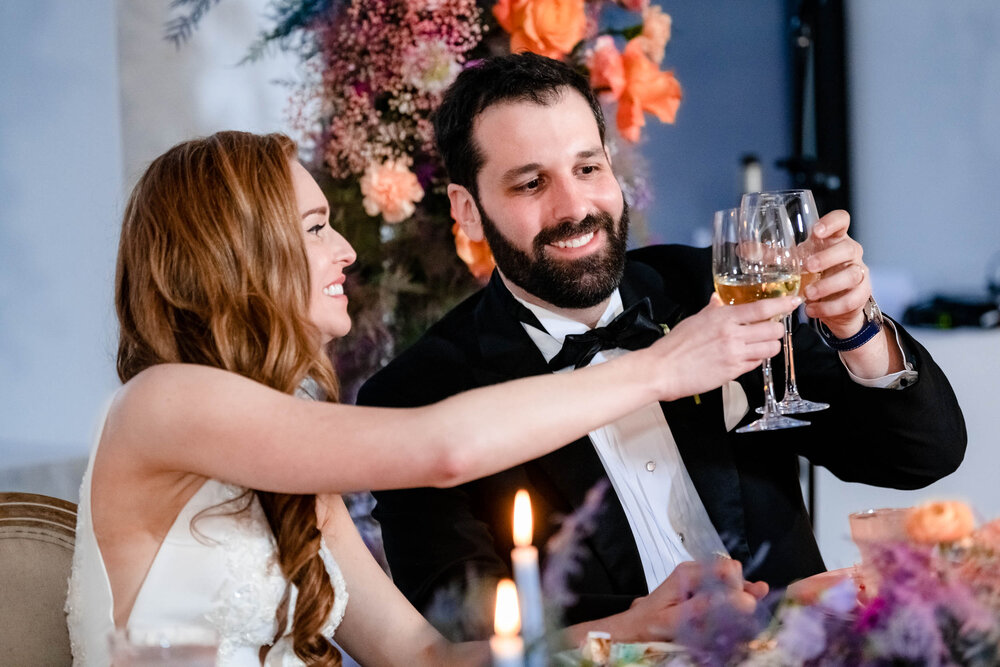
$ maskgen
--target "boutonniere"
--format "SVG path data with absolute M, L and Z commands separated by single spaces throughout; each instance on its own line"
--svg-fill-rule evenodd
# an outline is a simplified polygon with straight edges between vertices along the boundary
M 670 326 L 665 323 L 660 323 L 659 325 L 663 331 L 663 334 L 666 335 L 670 332 Z M 692 397 L 694 401 L 695 405 L 700 405 L 701 401 L 700 394 L 694 394 Z

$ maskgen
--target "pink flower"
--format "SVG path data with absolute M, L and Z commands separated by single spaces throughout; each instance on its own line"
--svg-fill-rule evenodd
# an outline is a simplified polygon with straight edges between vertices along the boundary
M 649 0 L 617 0 L 617 4 L 630 11 L 634 11 L 638 12 L 642 11 L 649 6 Z
M 370 164 L 360 181 L 364 209 L 368 215 L 375 216 L 381 214 L 386 223 L 398 223 L 410 217 L 415 212 L 415 203 L 423 198 L 424 192 L 416 176 L 409 168 L 406 160 L 389 160 L 381 164 Z
M 625 73 L 623 60 L 615 45 L 612 37 L 605 35 L 597 39 L 593 50 L 588 60 L 591 86 L 603 96 L 610 96 L 611 99 L 616 100 L 620 97 L 625 86 Z
M 983 547 L 998 553 L 1000 556 L 1000 519 L 994 519 L 984 525 L 973 533 L 973 538 L 975 542 Z
M 402 72 L 404 81 L 418 90 L 436 94 L 442 93 L 454 80 L 457 75 L 461 70 L 461 65 L 443 40 L 419 41 L 408 48 L 403 59 Z

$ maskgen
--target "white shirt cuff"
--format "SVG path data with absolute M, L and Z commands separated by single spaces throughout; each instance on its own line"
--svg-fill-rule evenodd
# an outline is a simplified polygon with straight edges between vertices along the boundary
M 856 376 L 844 362 L 842 356 L 839 352 L 840 359 L 852 381 L 866 387 L 888 389 L 901 389 L 913 384 L 918 379 L 918 372 L 913 368 L 902 342 L 897 329 L 890 320 L 885 319 L 883 325 L 888 327 L 893 331 L 895 340 L 904 361 L 904 369 L 878 378 L 869 379 Z

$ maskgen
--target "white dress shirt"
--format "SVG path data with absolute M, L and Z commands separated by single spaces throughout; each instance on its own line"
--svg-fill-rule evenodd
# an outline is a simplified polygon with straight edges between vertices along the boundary
M 652 403 L 589 434 L 591 440 L 623 508 L 638 549 L 649 592 L 661 584 L 680 562 L 693 559 L 702 560 L 728 553 L 704 506 L 683 463 L 668 424 L 658 403 Z M 544 331 L 525 323 L 521 324 L 548 363 L 559 351 L 566 335 L 583 333 L 591 329 L 586 325 L 515 297 L 537 317 Z M 748 410 L 747 398 L 739 382 L 731 381 L 722 387 L 725 427 L 730 431 L 740 422 Z M 847 369 L 852 380 L 865 386 L 884 388 L 900 388 L 916 380 L 917 373 L 907 361 L 903 371 L 874 379 L 859 378 Z M 596 326 L 605 326 L 624 310 L 620 295 L 616 288 Z M 601 363 L 626 353 L 621 349 L 599 351 L 590 364 Z M 897 331 L 886 319 L 900 348 L 905 353 Z M 569 372 L 569 368 L 556 372 Z
M 652 403 L 589 434 L 626 515 L 639 552 L 648 588 L 652 592 L 681 561 L 710 558 L 714 554 L 727 552 L 711 521 L 682 461 L 668 424 L 658 403 Z M 565 335 L 585 333 L 590 327 L 526 302 L 520 301 L 535 314 L 546 331 L 525 324 L 525 330 L 548 362 L 561 349 Z M 617 289 L 597 326 L 604 326 L 624 309 Z M 599 352 L 590 363 L 597 364 L 625 353 L 621 348 Z M 738 423 L 747 407 L 745 395 L 739 390 L 744 409 L 732 424 Z

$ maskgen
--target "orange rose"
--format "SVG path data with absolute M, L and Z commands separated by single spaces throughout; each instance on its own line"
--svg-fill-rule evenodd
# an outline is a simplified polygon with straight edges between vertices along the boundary
M 616 100 L 620 98 L 625 86 L 625 74 L 623 60 L 615 45 L 612 37 L 605 35 L 598 38 L 588 61 L 591 86 L 600 93 L 604 93 Z
M 511 35 L 511 52 L 529 51 L 552 58 L 559 59 L 570 53 L 576 44 L 584 37 L 586 26 L 584 0 L 499 0 L 493 9 L 493 13 L 501 27 Z
M 906 530 L 909 537 L 917 543 L 932 544 L 957 541 L 969 536 L 975 528 L 975 520 L 969 507 L 964 503 L 956 501 L 944 501 L 927 503 L 911 510 L 906 519 Z
M 456 253 L 467 266 L 471 274 L 481 283 L 485 283 L 489 278 L 495 266 L 493 257 L 488 245 L 485 241 L 472 241 L 465 233 L 458 222 L 454 222 L 452 229 L 455 241 Z
M 643 52 L 641 43 L 634 38 L 626 46 L 623 56 L 626 84 L 625 89 L 620 99 L 616 120 L 619 130 L 623 137 L 630 141 L 638 141 L 641 127 L 645 125 L 643 114 L 645 110 L 652 113 L 665 123 L 673 123 L 682 97 L 680 84 L 671 72 L 661 72 L 658 68 Z

